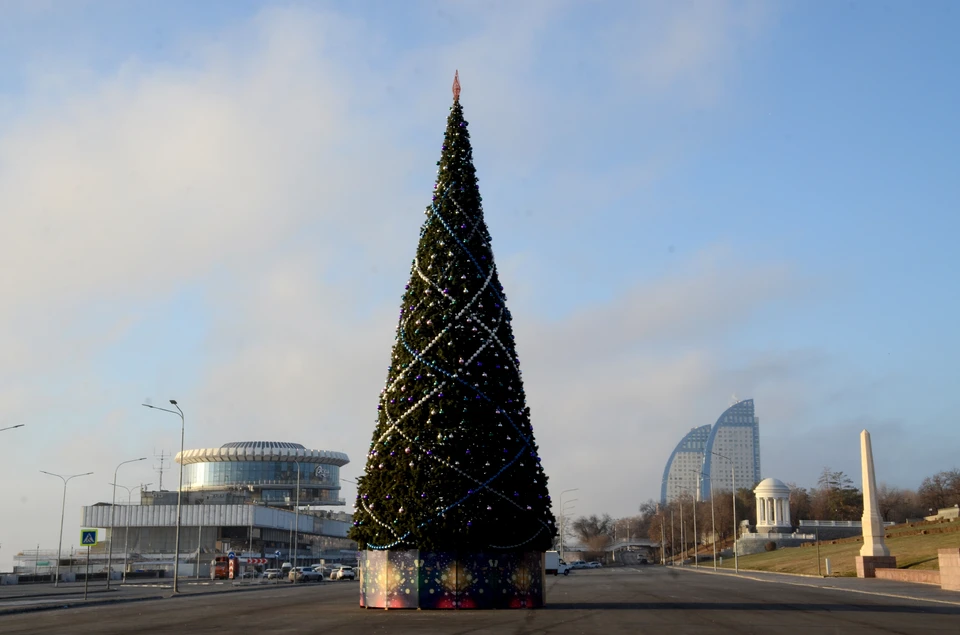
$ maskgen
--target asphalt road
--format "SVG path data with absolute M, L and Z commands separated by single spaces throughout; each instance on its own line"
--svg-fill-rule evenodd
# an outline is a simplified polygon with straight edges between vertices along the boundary
M 348 582 L 277 588 L 252 592 L 200 595 L 14 615 L 0 616 L 0 632 L 5 635 L 36 634 L 204 633 L 363 634 L 521 634 L 548 633 L 565 634 L 662 633 L 728 633 L 765 635 L 805 632 L 848 634 L 867 633 L 960 633 L 960 606 L 853 593 L 835 589 L 810 588 L 651 566 L 587 570 L 548 579 L 548 608 L 534 610 L 454 611 L 365 610 L 358 607 L 358 583 Z

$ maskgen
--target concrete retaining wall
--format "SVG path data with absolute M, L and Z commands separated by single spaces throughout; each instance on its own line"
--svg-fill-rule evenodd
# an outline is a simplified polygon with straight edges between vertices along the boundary
M 875 569 L 874 574 L 877 579 L 886 579 L 905 582 L 939 585 L 941 584 L 940 571 L 926 570 L 892 569 Z

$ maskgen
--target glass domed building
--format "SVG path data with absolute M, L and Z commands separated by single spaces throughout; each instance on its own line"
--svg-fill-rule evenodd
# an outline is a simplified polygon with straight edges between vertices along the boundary
M 183 464 L 183 493 L 191 499 L 216 493 L 242 498 L 244 502 L 260 503 L 273 507 L 294 506 L 297 501 L 297 487 L 299 475 L 299 502 L 301 506 L 321 506 L 344 505 L 345 501 L 339 497 L 340 487 L 339 469 L 350 461 L 348 456 L 341 452 L 322 450 L 311 450 L 298 443 L 267 441 L 228 442 L 219 448 L 193 449 L 176 454 L 175 461 Z

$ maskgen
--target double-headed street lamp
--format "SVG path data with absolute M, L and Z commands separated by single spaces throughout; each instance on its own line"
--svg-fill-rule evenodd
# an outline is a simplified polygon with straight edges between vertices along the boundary
M 173 405 L 177 410 L 172 410 L 155 406 L 148 404 L 141 404 L 145 407 L 170 413 L 180 416 L 181 422 L 181 439 L 180 462 L 178 494 L 176 527 L 175 550 L 173 580 L 173 592 L 178 593 L 179 554 L 181 521 L 182 497 L 183 475 L 184 430 L 185 426 L 183 413 L 176 401 L 172 399 L 168 402 Z
M 737 541 L 736 495 L 735 478 L 735 464 L 733 460 L 728 457 L 716 452 L 711 451 L 711 454 L 725 460 L 729 461 L 731 465 L 731 482 L 733 509 L 733 546 L 735 565 L 735 571 L 739 573 Z
M 563 556 L 563 526 L 564 522 L 563 509 L 563 498 L 564 494 L 571 492 L 578 491 L 580 488 L 573 488 L 571 489 L 565 490 L 560 493 L 560 531 L 559 556 L 562 560 Z
M 125 582 L 125 577 L 127 570 L 128 544 L 129 525 L 130 513 L 130 505 L 132 505 L 132 489 L 137 488 L 143 488 L 153 483 L 142 483 L 136 486 L 126 486 L 115 483 L 110 483 L 110 485 L 123 488 L 128 491 L 128 507 L 125 515 L 124 550 L 124 561 L 122 577 L 122 582 Z
M 113 482 L 112 498 L 110 518 L 111 536 L 108 549 L 107 578 L 107 583 L 106 587 L 109 591 L 112 577 L 112 555 L 113 537 L 116 531 L 115 523 L 116 491 L 116 483 L 118 471 L 121 466 L 125 464 L 146 460 L 147 456 L 135 459 L 129 460 L 120 463 L 115 470 L 115 476 Z
M 56 570 L 56 574 L 55 587 L 58 587 L 59 583 L 60 562 L 61 558 L 62 536 L 64 517 L 66 489 L 67 483 L 74 478 L 93 474 L 93 472 L 73 475 L 61 475 L 41 470 L 39 472 L 60 478 L 63 480 L 64 485 L 62 503 L 60 529 L 60 535 L 58 543 L 58 552 Z

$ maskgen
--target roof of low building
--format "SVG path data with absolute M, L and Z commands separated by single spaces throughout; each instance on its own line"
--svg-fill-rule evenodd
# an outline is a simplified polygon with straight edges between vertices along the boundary
M 297 443 L 265 441 L 244 441 L 227 443 L 218 448 L 192 449 L 176 454 L 175 462 L 186 464 L 214 462 L 267 461 L 293 461 L 340 466 L 348 464 L 350 460 L 345 453 L 334 451 L 306 449 L 303 445 Z

